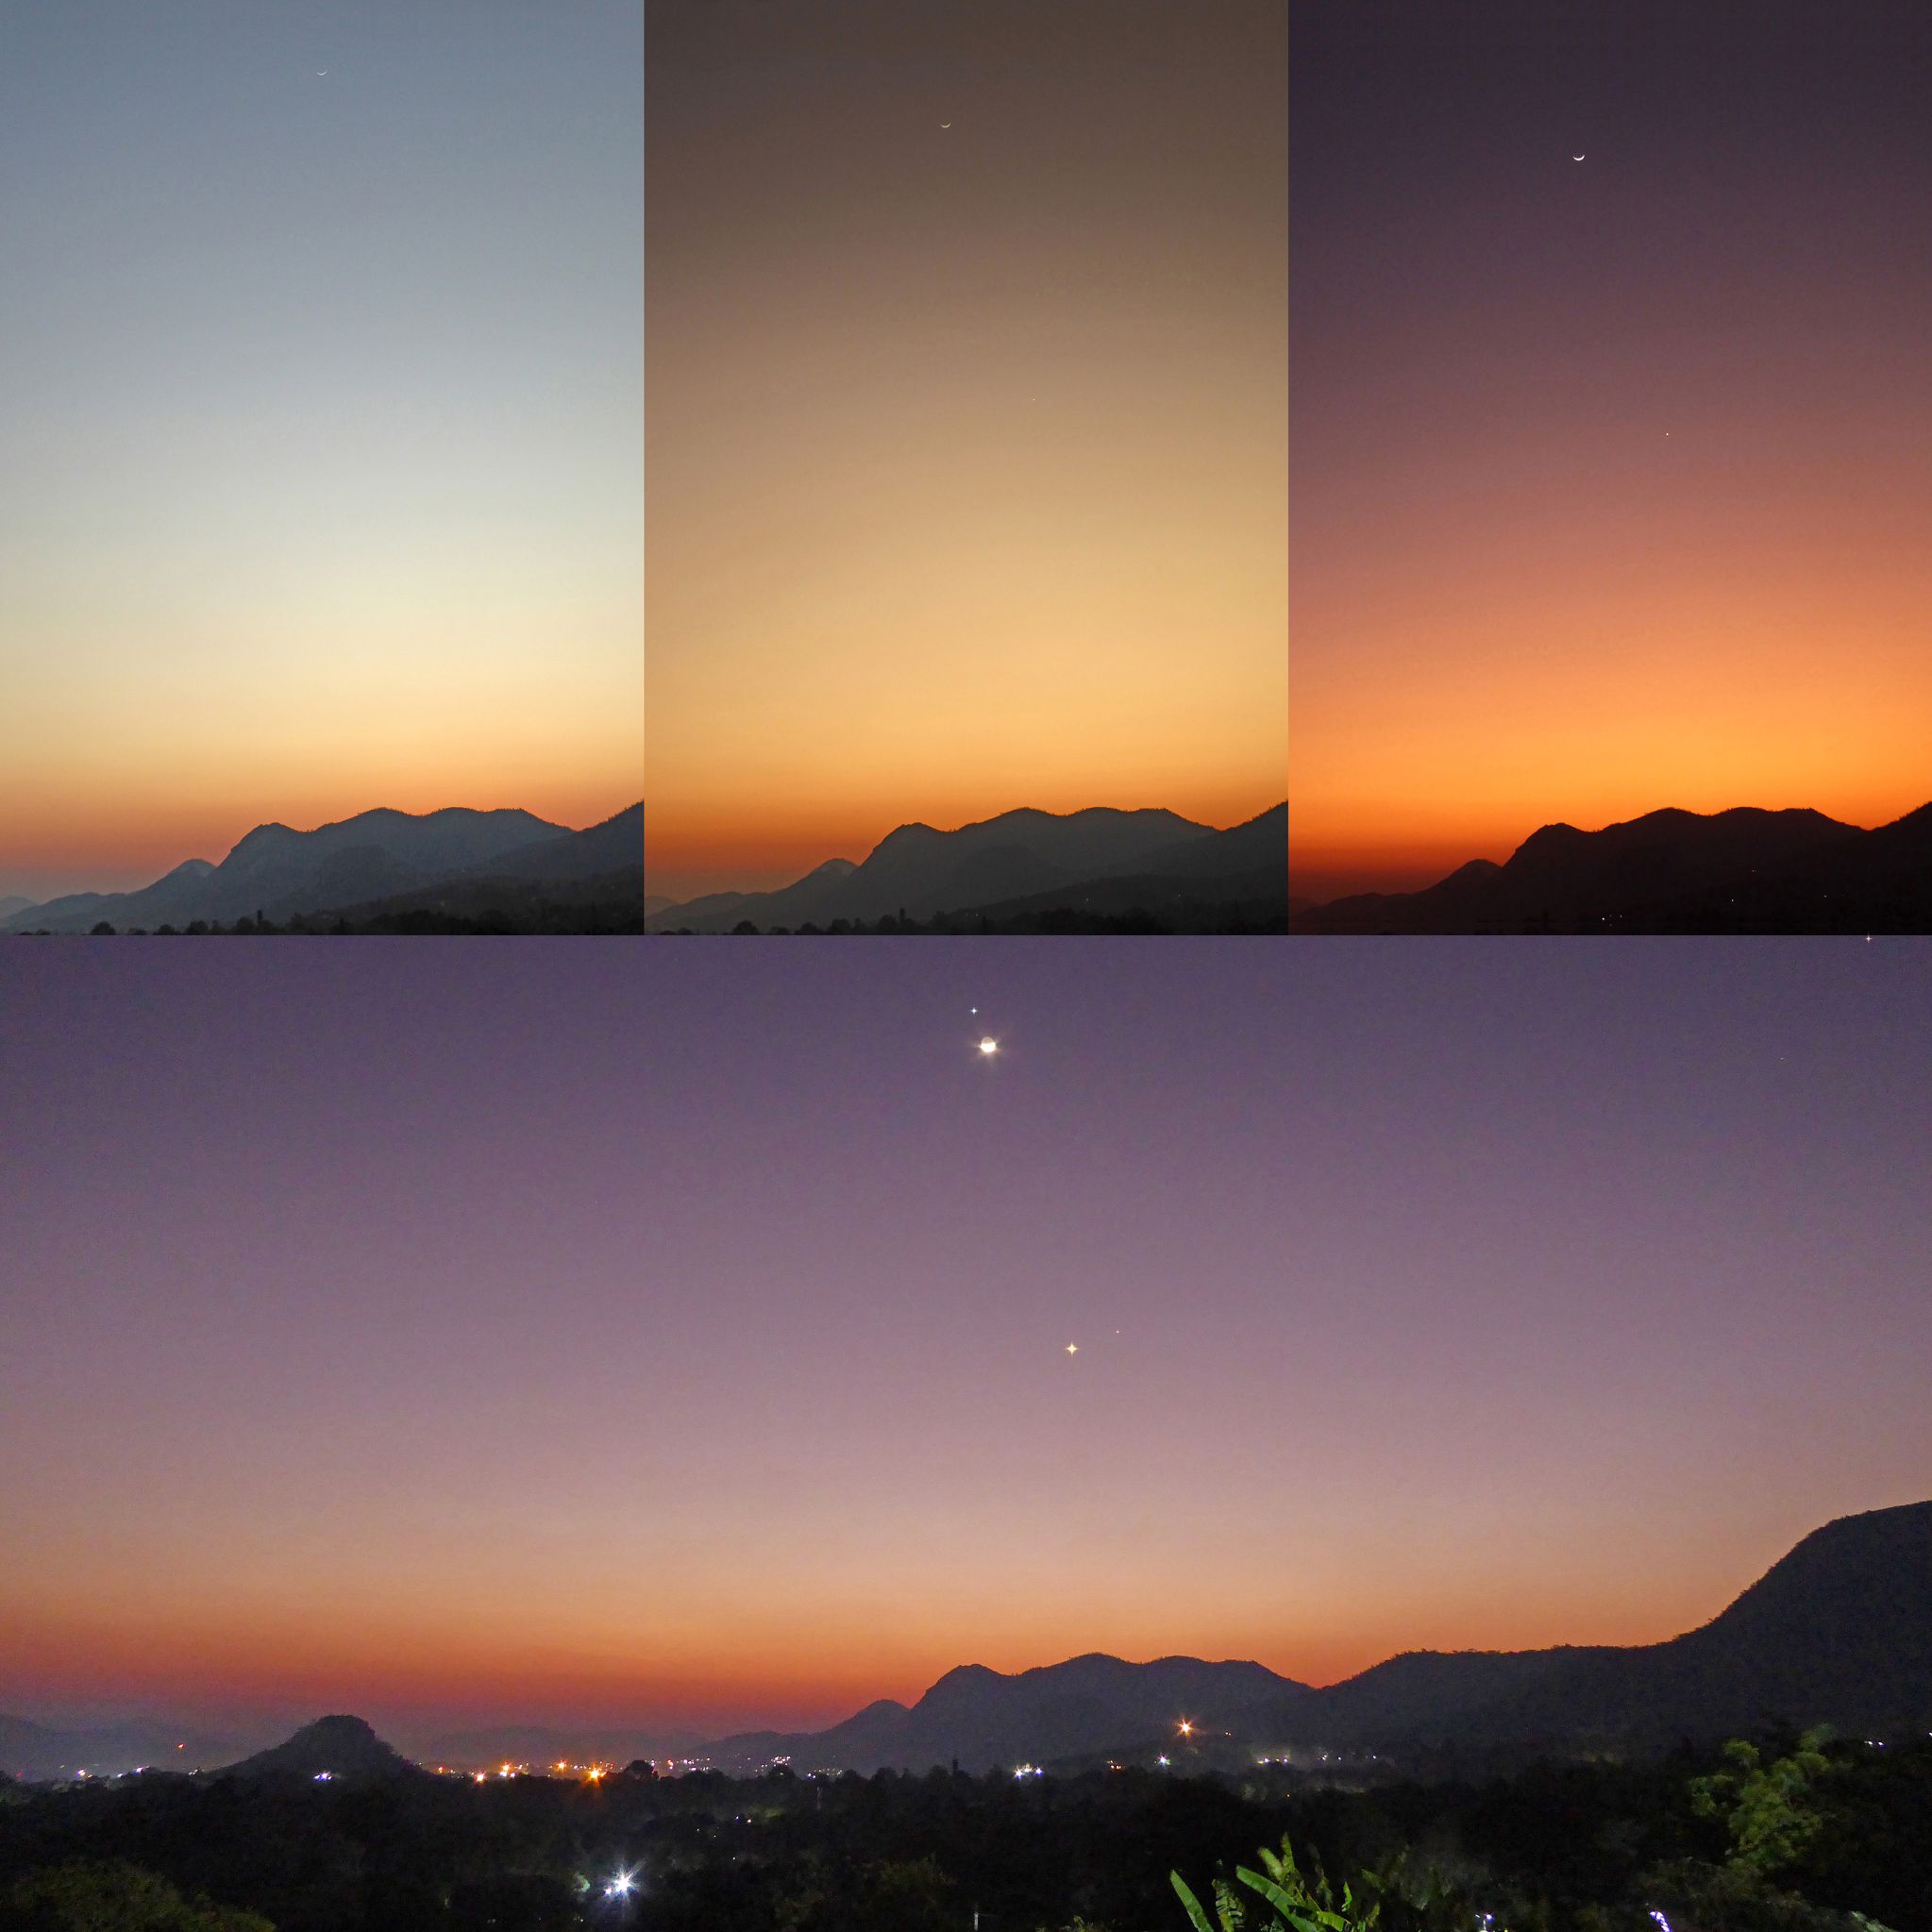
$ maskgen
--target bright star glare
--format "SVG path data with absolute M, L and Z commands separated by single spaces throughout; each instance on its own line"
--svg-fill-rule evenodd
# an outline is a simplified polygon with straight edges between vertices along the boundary
M 990 1055 L 998 1050 L 998 1041 L 989 1035 L 981 1039 L 979 1043 L 979 1051 L 983 1055 Z

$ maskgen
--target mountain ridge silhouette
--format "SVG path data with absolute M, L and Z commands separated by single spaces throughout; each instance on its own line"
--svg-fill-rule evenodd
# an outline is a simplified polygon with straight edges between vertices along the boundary
M 1869 831 L 1807 808 L 1735 807 L 1706 815 L 1670 806 L 1590 832 L 1558 821 L 1537 828 L 1503 862 L 1470 860 L 1431 885 L 1410 893 L 1351 895 L 1296 911 L 1289 927 L 1294 933 L 1666 932 L 1920 932 L 1932 931 L 1932 803 Z
M 126 893 L 65 895 L 0 920 L 0 932 L 83 932 L 103 922 L 118 929 L 227 923 L 261 914 L 276 921 L 380 902 L 459 879 L 508 878 L 576 882 L 633 866 L 642 898 L 642 805 L 632 805 L 596 826 L 575 832 L 516 808 L 490 810 L 450 806 L 419 815 L 382 806 L 303 832 L 268 820 L 244 833 L 218 865 L 200 858 L 185 860 L 147 886 Z
M 875 921 L 904 916 L 912 919 L 1065 906 L 1112 912 L 1186 897 L 1204 905 L 1254 897 L 1283 913 L 1286 899 L 1285 805 L 1271 808 L 1243 825 L 1219 831 L 1162 808 L 1091 807 L 1064 815 L 1023 806 L 945 832 L 916 820 L 895 827 L 860 861 L 832 859 L 774 892 L 717 892 L 660 910 L 646 922 L 648 932 L 722 932 L 748 923 L 760 930 Z M 1130 879 L 1142 882 L 1137 894 L 1116 882 Z
M 1838 1517 L 1804 1536 L 1704 1623 L 1654 1644 L 1555 1647 L 1519 1652 L 1404 1652 L 1331 1686 L 1311 1688 L 1253 1662 L 1170 1656 L 1137 1664 L 1098 1652 L 1007 1673 L 972 1662 L 949 1669 L 912 1705 L 878 1698 L 838 1723 L 815 1732 L 745 1731 L 687 1751 L 726 1768 L 745 1769 L 786 1756 L 799 1768 L 924 1770 L 956 1761 L 972 1770 L 1173 1748 L 1179 1721 L 1228 1735 L 1225 1751 L 1388 1751 L 1413 1768 L 1458 1749 L 1552 1753 L 1659 1749 L 1751 1732 L 1769 1722 L 1828 1722 L 1856 1735 L 1883 1736 L 1890 1726 L 1932 1728 L 1932 1500 Z M 361 1719 L 331 1718 L 227 1769 L 237 1773 L 392 1775 L 398 1757 Z M 121 1768 L 111 1754 L 144 1750 L 167 1765 L 164 1739 L 193 1736 L 151 1723 L 135 1732 L 63 1733 L 0 1715 L 0 1770 L 45 1777 L 84 1749 L 100 1770 Z M 580 1734 L 542 1728 L 546 1760 Z
M 956 1760 L 970 1770 L 1127 1748 L 1171 1734 L 1182 1716 L 1208 1728 L 1222 1722 L 1253 1746 L 1434 1751 L 1452 1744 L 1504 1746 L 1666 1745 L 1684 1736 L 1705 1742 L 1779 1719 L 1846 1726 L 1932 1724 L 1932 1501 L 1840 1517 L 1806 1535 L 1705 1623 L 1649 1646 L 1559 1646 L 1528 1652 L 1403 1653 L 1335 1685 L 1313 1688 L 1256 1665 L 1169 1658 L 1138 1665 L 1097 1654 L 1007 1675 L 972 1664 L 945 1672 L 912 1706 L 882 1699 L 821 1733 L 744 1733 L 710 1746 L 714 1757 L 744 1763 L 783 1755 L 809 1767 L 921 1770 Z M 1108 1705 L 1094 1697 L 1096 1665 L 1105 1678 L 1148 1688 L 1136 1703 Z M 1168 1667 L 1231 1675 L 1183 1678 Z

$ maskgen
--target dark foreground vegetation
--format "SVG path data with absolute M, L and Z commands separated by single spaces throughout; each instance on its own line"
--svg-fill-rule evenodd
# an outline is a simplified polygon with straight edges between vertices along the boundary
M 1718 1753 L 1682 1751 L 1651 1763 L 1541 1765 L 1492 1781 L 1298 1789 L 1294 1769 L 1262 1766 L 1239 1777 L 1185 1777 L 1131 1769 L 1069 1777 L 957 1774 L 652 1778 L 643 1766 L 593 1784 L 538 1777 L 471 1780 L 410 1773 L 363 1783 L 147 1773 L 83 1788 L 0 1788 L 0 1927 L 37 1932 L 412 1932 L 622 1925 L 646 1932 L 1178 1932 L 1292 1925 L 1306 1932 L 1932 1932 L 1932 1741 L 1799 1739 L 1788 1733 Z
M 890 915 L 874 921 L 834 919 L 823 928 L 809 921 L 795 928 L 781 925 L 760 927 L 748 919 L 738 922 L 727 936 L 823 936 L 1110 934 L 1151 935 L 1253 934 L 1287 932 L 1289 917 L 1285 898 L 1274 904 L 1235 904 L 1192 903 L 1151 910 L 1140 906 L 1110 914 L 1067 907 L 1036 909 L 1001 916 L 966 912 L 937 915 L 927 920 Z M 665 936 L 696 936 L 691 928 L 660 926 L 656 930 Z
M 501 902 L 479 902 L 470 911 L 427 906 L 294 916 L 279 923 L 266 916 L 244 917 L 229 923 L 195 920 L 181 928 L 164 923 L 153 929 L 130 927 L 123 931 L 103 920 L 91 929 L 91 936 L 260 936 L 630 934 L 645 931 L 641 892 L 637 898 L 600 902 L 567 902 L 537 898 L 506 896 Z M 34 932 L 8 936 L 44 937 L 60 935 Z

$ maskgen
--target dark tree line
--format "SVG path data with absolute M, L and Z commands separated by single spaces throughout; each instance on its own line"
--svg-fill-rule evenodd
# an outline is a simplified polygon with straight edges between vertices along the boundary
M 1787 1735 L 1731 1755 L 1684 1750 L 1653 1761 L 1539 1764 L 1493 1779 L 1307 1788 L 1279 1766 L 1237 1776 L 1177 1777 L 1138 1769 L 1025 1779 L 959 1774 L 649 1778 L 644 1766 L 594 1786 L 541 1776 L 473 1781 L 415 1775 L 361 1785 L 149 1774 L 77 1789 L 0 1788 L 0 1932 L 435 1932 L 435 1928 L 625 1926 L 644 1932 L 963 1932 L 978 1914 L 981 1932 L 1188 1932 L 1170 1875 L 1180 1871 L 1200 1897 L 1285 1839 L 1313 1875 L 1377 1874 L 1379 1932 L 1653 1932 L 1660 1910 L 1673 1932 L 1859 1932 L 1855 1912 L 1893 1932 L 1932 1932 L 1932 1740 L 1822 1743 Z M 1281 1924 L 1257 1905 L 1251 1927 Z

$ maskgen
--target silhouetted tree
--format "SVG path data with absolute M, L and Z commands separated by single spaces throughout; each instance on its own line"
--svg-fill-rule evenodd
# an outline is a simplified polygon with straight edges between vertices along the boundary
M 73 1862 L 30 1873 L 15 1882 L 5 1897 L 5 1924 L 42 1932 L 275 1932 L 270 1922 L 254 1914 L 217 1907 L 203 1899 L 186 1899 L 174 1884 L 151 1872 L 116 1860 L 101 1862 Z

